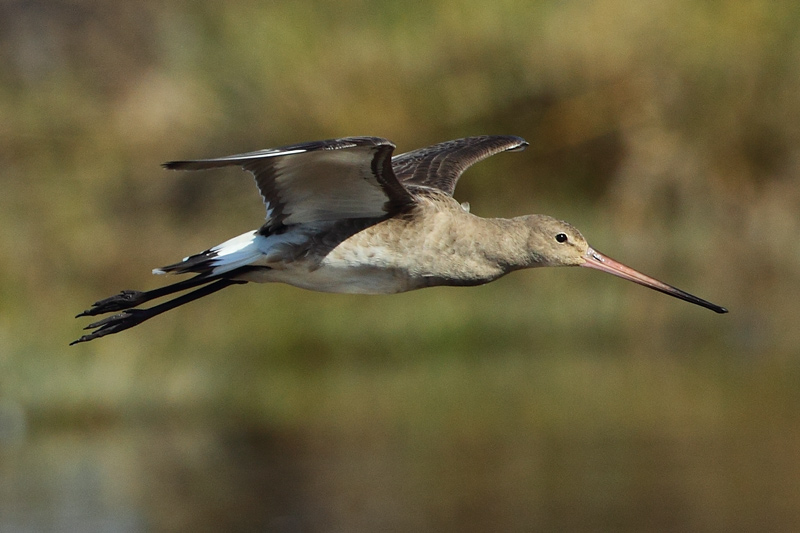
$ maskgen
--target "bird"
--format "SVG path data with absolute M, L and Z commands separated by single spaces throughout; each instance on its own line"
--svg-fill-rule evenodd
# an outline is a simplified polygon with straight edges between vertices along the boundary
M 279 282 L 321 292 L 367 294 L 390 294 L 437 286 L 474 286 L 491 282 L 513 271 L 534 267 L 581 266 L 603 271 L 719 313 L 729 310 L 641 273 L 593 249 L 578 230 L 566 222 L 541 214 L 504 218 L 483 218 L 470 213 L 469 205 L 455 200 L 453 194 L 459 177 L 470 166 L 500 152 L 524 150 L 528 144 L 522 137 L 506 135 L 483 135 L 447 141 L 397 155 L 392 141 L 378 137 L 348 137 L 302 143 L 217 158 L 166 162 L 161 166 L 174 170 L 205 170 L 237 165 L 253 175 L 266 208 L 266 221 L 258 228 L 169 265 L 152 270 L 154 274 L 195 274 L 190 278 L 148 291 L 126 290 L 96 302 L 76 317 L 116 313 L 86 326 L 87 333 L 70 344 L 82 343 L 129 329 L 164 312 L 237 284 Z M 144 303 L 190 289 L 195 289 L 149 308 L 139 308 Z

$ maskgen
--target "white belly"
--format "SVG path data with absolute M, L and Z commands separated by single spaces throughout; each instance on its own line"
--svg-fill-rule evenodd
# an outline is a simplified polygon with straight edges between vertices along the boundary
M 256 282 L 279 282 L 314 291 L 337 293 L 364 294 L 389 294 L 408 291 L 420 287 L 405 276 L 398 272 L 391 269 L 377 267 L 357 266 L 343 267 L 322 264 L 319 268 L 309 270 L 304 264 L 295 264 L 285 269 L 267 269 L 250 272 L 242 276 L 243 279 Z

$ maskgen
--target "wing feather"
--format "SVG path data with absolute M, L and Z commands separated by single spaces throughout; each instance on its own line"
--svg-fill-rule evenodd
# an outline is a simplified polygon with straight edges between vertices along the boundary
M 391 158 L 395 145 L 388 140 L 376 137 L 349 137 L 298 144 L 212 159 L 167 162 L 163 165 L 168 169 L 199 170 L 231 166 L 239 166 L 253 174 L 267 210 L 267 227 L 271 229 L 283 225 L 354 218 L 382 217 L 411 203 L 414 198 L 397 179 L 392 169 Z
M 468 167 L 493 155 L 508 150 L 514 151 L 523 150 L 528 144 L 523 138 L 514 136 L 485 135 L 448 141 L 395 156 L 392 160 L 392 166 L 399 181 L 409 187 L 435 188 L 452 196 L 459 178 Z

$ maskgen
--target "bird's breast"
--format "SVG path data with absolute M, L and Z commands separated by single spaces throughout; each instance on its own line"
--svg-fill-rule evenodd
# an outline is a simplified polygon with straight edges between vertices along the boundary
M 329 251 L 321 260 L 314 274 L 342 288 L 348 289 L 340 292 L 389 293 L 401 292 L 438 285 L 476 285 L 495 279 L 504 273 L 498 266 L 487 259 L 479 243 L 453 225 L 450 217 L 434 216 L 409 220 L 393 219 L 377 224 L 351 236 Z

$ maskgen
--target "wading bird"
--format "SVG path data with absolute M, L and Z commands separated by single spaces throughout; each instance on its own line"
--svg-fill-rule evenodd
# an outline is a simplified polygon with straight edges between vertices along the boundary
M 312 142 L 212 159 L 168 162 L 163 167 L 179 170 L 202 170 L 236 165 L 252 173 L 266 206 L 266 221 L 261 227 L 165 267 L 154 269 L 153 273 L 197 274 L 192 278 L 149 291 L 126 291 L 99 301 L 78 317 L 122 311 L 86 326 L 92 331 L 72 343 L 84 342 L 131 328 L 161 313 L 233 285 L 251 282 L 281 282 L 307 289 L 326 292 L 388 294 L 441 285 L 472 286 L 490 282 L 514 270 L 546 266 L 585 266 L 603 271 L 723 314 L 728 310 L 638 272 L 592 249 L 574 226 L 544 215 L 529 215 L 510 219 L 477 217 L 452 197 L 458 178 L 471 165 L 497 153 L 524 149 L 528 142 L 516 136 L 480 136 L 448 141 L 393 157 L 394 143 L 378 137 L 353 137 Z M 196 287 L 193 291 L 146 309 L 134 308 L 148 301 Z

